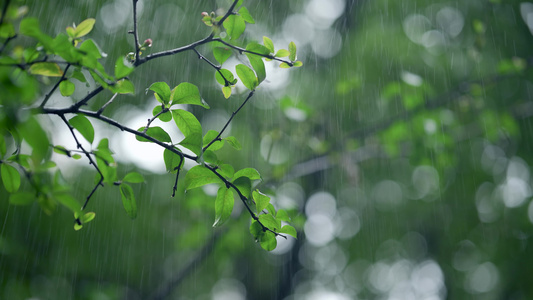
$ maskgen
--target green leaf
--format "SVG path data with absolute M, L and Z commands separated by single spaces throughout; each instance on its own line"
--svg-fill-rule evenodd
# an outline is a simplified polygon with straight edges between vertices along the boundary
M 9 200 L 10 204 L 17 205 L 27 205 L 31 204 L 36 200 L 35 193 L 27 192 L 19 192 L 17 193 L 12 194 L 9 196 Z
M 271 39 L 265 36 L 263 36 L 263 43 L 265 47 L 269 50 L 269 53 L 274 53 L 275 50 L 273 42 Z
M 262 193 L 258 190 L 254 191 L 253 191 L 252 195 L 254 200 L 256 204 L 256 208 L 258 213 L 262 211 L 267 207 L 270 202 L 270 197 Z
M 90 121 L 83 115 L 79 114 L 69 120 L 69 124 L 74 128 L 88 141 L 92 144 L 94 140 L 94 129 Z
M 255 20 L 254 19 L 250 14 L 247 8 L 245 7 L 241 7 L 238 12 L 242 17 L 244 21 L 248 23 L 255 24 Z
M 295 43 L 291 41 L 289 44 L 289 51 L 290 53 L 289 58 L 291 61 L 295 61 L 296 59 L 296 53 L 297 49 Z
M 234 174 L 234 178 L 236 179 L 240 177 L 246 177 L 250 179 L 251 180 L 257 180 L 261 179 L 261 177 L 258 171 L 252 168 L 246 168 L 238 171 Z
M 165 163 L 166 169 L 167 172 L 176 173 L 178 169 L 181 169 L 182 165 L 182 160 L 181 156 L 167 149 L 165 149 L 163 154 Z
M 197 86 L 188 82 L 184 82 L 175 87 L 171 94 L 172 96 L 172 105 L 179 104 L 189 104 L 198 105 L 203 107 L 209 110 L 209 105 L 202 100 Z
M 275 249 L 277 246 L 277 241 L 275 236 L 274 233 L 266 231 L 260 238 L 259 240 L 262 248 L 267 251 L 271 251 Z
M 217 164 L 218 162 L 218 158 L 216 154 L 211 150 L 205 150 L 203 153 L 202 157 L 204 161 L 205 162 L 211 164 Z
M 39 21 L 35 18 L 31 17 L 29 18 L 25 18 L 21 21 L 19 31 L 22 34 L 36 39 L 48 50 L 52 51 L 52 38 L 41 31 L 39 27 Z
M 166 105 L 170 102 L 170 98 L 171 94 L 170 88 L 167 83 L 163 82 L 154 82 L 148 89 L 153 91 L 155 94 L 157 100 L 161 103 Z
M 81 210 L 81 206 L 71 195 L 67 193 L 61 192 L 62 193 L 57 193 L 53 195 L 53 198 L 61 204 L 72 211 L 72 212 L 79 213 Z
M 269 231 L 263 231 L 263 227 L 256 221 L 254 220 L 251 225 L 250 228 L 250 232 L 254 237 L 260 244 L 262 248 L 268 251 L 271 251 L 275 249 L 277 245 L 276 235 L 273 233 Z M 265 216 L 270 216 L 271 218 L 271 215 L 262 215 Z M 263 223 L 265 226 L 267 225 Z
M 292 237 L 297 238 L 297 233 L 294 227 L 293 227 L 289 225 L 284 225 L 279 231 L 279 233 L 283 233 L 291 235 Z
M 250 232 L 256 241 L 259 241 L 262 235 L 264 235 L 264 233 L 262 227 L 256 220 L 252 220 L 249 230 L 250 230 Z
M 242 148 L 241 144 L 240 143 L 235 137 L 231 136 L 229 137 L 224 138 L 224 140 L 228 142 L 233 148 L 237 150 L 241 150 Z
M 242 194 L 244 196 L 248 199 L 250 199 L 251 195 L 251 180 L 247 177 L 239 177 L 234 180 L 233 179 L 233 184 L 237 187 Z
M 50 147 L 49 148 L 50 143 L 46 133 L 42 128 L 38 121 L 34 117 L 30 117 L 25 123 L 19 124 L 18 129 L 19 133 L 24 139 L 32 148 L 32 155 L 36 160 L 40 161 L 49 153 Z
M 261 83 L 266 77 L 265 66 L 261 56 L 247 52 L 246 54 L 253 68 L 257 75 L 258 79 L 258 83 Z M 251 43 L 247 45 L 246 50 L 261 54 L 268 55 L 269 53 L 269 49 L 262 45 L 255 43 Z
M 162 142 L 167 142 L 172 143 L 171 139 L 169 135 L 165 130 L 160 127 L 154 126 L 156 127 L 149 127 L 147 131 L 146 132 L 147 135 L 158 140 Z M 141 136 L 136 135 L 136 139 L 139 141 L 144 142 L 151 142 L 151 141 Z M 145 128 L 146 127 L 142 127 L 138 129 L 139 132 L 143 132 Z
M 0 24 L 0 38 L 4 38 L 5 39 L 15 36 L 15 30 L 13 24 L 9 23 L 2 23 L 4 24 Z
M 303 63 L 301 61 L 297 61 L 293 63 L 294 68 L 295 67 L 299 67 L 303 66 Z
M 215 78 L 220 85 L 227 86 L 233 85 L 237 82 L 236 81 L 232 72 L 226 69 L 221 69 L 215 73 Z M 224 78 L 228 81 L 226 84 L 226 81 L 224 79 Z
M 110 162 L 108 162 L 100 158 L 98 151 L 96 160 L 97 165 L 103 176 L 103 182 L 105 183 L 112 184 L 116 181 L 117 177 L 116 167 Z M 95 179 L 97 183 L 100 178 L 100 174 L 97 173 Z
M 290 55 L 291 54 L 290 51 L 283 49 L 281 49 L 276 52 L 275 57 L 286 57 Z
M 63 75 L 63 71 L 61 69 L 58 64 L 49 62 L 39 62 L 41 63 L 36 63 L 32 65 L 29 69 L 30 74 L 52 77 L 60 77 Z
M 142 183 L 144 182 L 144 178 L 142 175 L 137 172 L 131 172 L 127 174 L 126 174 L 122 181 L 124 182 L 135 183 Z
M 60 56 L 67 61 L 72 62 L 77 62 L 82 59 L 83 55 L 79 50 L 75 48 L 67 35 L 60 33 L 53 40 L 51 46 L 55 54 Z
M 177 126 L 185 137 L 179 144 L 194 152 L 196 155 L 200 155 L 202 148 L 202 130 L 200 122 L 196 118 L 193 114 L 187 111 L 180 109 L 170 111 Z
M 135 88 L 133 84 L 130 80 L 126 79 L 124 79 L 117 81 L 114 85 L 110 85 L 109 88 L 113 93 L 126 94 L 134 94 L 135 92 Z
M 276 211 L 274 207 L 270 202 L 267 206 L 267 208 L 266 208 L 268 212 L 269 213 L 273 216 L 277 215 L 276 214 Z
M 282 209 L 281 209 L 277 211 L 276 218 L 277 219 L 281 221 L 289 222 L 290 220 L 290 218 L 286 211 Z
M 227 178 L 232 178 L 234 175 L 234 169 L 231 165 L 227 164 L 221 164 L 217 170 L 219 174 Z
M 168 122 L 172 120 L 172 114 L 169 112 L 171 111 L 166 111 L 158 116 L 158 119 L 164 122 Z M 162 106 L 159 105 L 155 107 L 154 108 L 152 112 L 153 116 L 155 116 L 160 113 L 163 109 Z
M 189 190 L 195 188 L 200 187 L 207 184 L 216 183 L 223 183 L 221 179 L 215 174 L 204 166 L 199 165 L 190 169 L 187 173 L 185 177 L 185 190 Z
M 281 226 L 281 225 L 280 221 L 276 220 L 272 214 L 261 214 L 263 215 L 259 215 L 259 219 L 263 225 L 270 229 L 274 231 L 277 231 Z
M 93 212 L 87 212 L 89 213 L 85 213 L 80 219 L 80 220 L 83 224 L 88 223 L 94 219 L 95 217 L 95 213 Z
M 238 76 L 246 87 L 251 90 L 253 90 L 257 87 L 258 83 L 258 80 L 253 71 L 248 67 L 242 64 L 240 64 L 236 66 L 236 71 Z
M 120 79 L 125 77 L 129 75 L 130 73 L 134 71 L 134 67 L 132 63 L 127 60 L 124 56 L 120 56 L 117 60 L 115 66 L 115 77 L 116 79 Z
M 84 226 L 77 223 L 75 223 L 74 226 L 74 230 L 77 231 L 81 230 L 83 227 Z
M 215 221 L 212 227 L 217 227 L 221 225 L 227 221 L 231 215 L 234 205 L 234 199 L 232 190 L 224 187 L 219 188 L 215 202 Z
M 61 95 L 66 97 L 70 96 L 74 93 L 75 89 L 75 86 L 71 81 L 67 80 L 63 80 L 59 85 L 59 87 Z
M 214 130 L 209 130 L 203 138 L 203 147 L 205 147 L 218 136 L 219 132 L 218 132 Z M 224 140 L 219 140 L 211 144 L 211 145 L 208 149 L 212 151 L 214 151 L 218 150 L 223 147 L 224 143 Z
M 283 62 L 278 66 L 281 68 L 291 68 L 291 66 L 285 62 Z
M 88 18 L 80 23 L 75 29 L 74 36 L 75 37 L 77 38 L 82 37 L 86 35 L 91 32 L 95 23 L 95 19 L 93 18 Z
M 213 50 L 213 54 L 216 60 L 221 64 L 223 64 L 232 54 L 232 52 L 230 48 L 220 47 L 215 47 Z
M 84 74 L 79 70 L 75 70 L 72 74 L 72 78 L 76 79 L 81 82 L 87 82 L 87 81 Z
M 20 175 L 16 168 L 10 165 L 8 165 L 4 163 L 1 164 L 0 171 L 2 181 L 6 190 L 10 193 L 15 193 L 19 189 L 21 181 Z
M 232 90 L 230 86 L 224 86 L 223 88 L 222 86 L 222 91 L 225 98 L 227 99 L 231 96 Z
M 133 191 L 131 187 L 127 184 L 120 184 L 120 189 L 123 205 L 126 212 L 131 219 L 135 219 L 137 216 L 137 208 L 135 199 Z
M 224 21 L 223 25 L 227 32 L 227 33 L 232 40 L 236 40 L 237 39 L 241 36 L 245 29 L 245 22 L 242 16 L 240 15 L 231 15 Z
M 68 26 L 66 29 L 66 31 L 69 37 L 71 38 L 75 38 L 76 31 L 74 27 Z
M 87 39 L 82 43 L 81 44 L 79 49 L 81 50 L 89 56 L 95 59 L 98 59 L 106 56 L 106 54 L 101 51 L 95 42 L 91 39 Z

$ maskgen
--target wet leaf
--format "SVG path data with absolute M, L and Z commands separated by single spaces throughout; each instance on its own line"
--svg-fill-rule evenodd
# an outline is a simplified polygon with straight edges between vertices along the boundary
M 142 175 L 137 172 L 131 172 L 127 174 L 126 174 L 122 181 L 124 182 L 135 183 L 142 183 L 144 182 L 144 178 Z
M 238 171 L 234 174 L 234 178 L 236 179 L 240 177 L 246 177 L 250 179 L 251 180 L 257 180 L 261 179 L 260 175 L 258 171 L 252 168 L 246 168 Z
M 88 18 L 80 23 L 75 29 L 74 36 L 75 37 L 77 38 L 82 37 L 86 35 L 91 32 L 93 28 L 95 23 L 95 19 L 93 18 Z
M 232 53 L 231 49 L 223 47 L 215 47 L 213 50 L 213 54 L 216 60 L 221 64 L 223 64 L 232 54 Z
M 3 163 L 2 163 L 0 167 L 0 172 L 3 184 L 5 188 L 9 193 L 13 193 L 17 191 L 19 189 L 21 181 L 20 175 L 16 168 L 10 165 Z
M 170 111 L 177 126 L 185 137 L 179 144 L 183 146 L 192 151 L 199 156 L 202 148 L 202 128 L 200 123 L 193 114 L 187 111 L 180 109 Z
M 167 83 L 163 82 L 154 82 L 148 89 L 153 91 L 155 94 L 156 99 L 161 103 L 163 104 L 167 104 L 170 102 L 170 98 L 171 94 L 170 88 Z
M 255 191 L 253 191 L 252 195 L 254 200 L 256 204 L 256 208 L 258 213 L 262 211 L 267 207 L 270 202 L 270 197 L 269 197 L 266 195 L 257 190 Z
M 137 209 L 136 202 L 132 188 L 127 184 L 121 184 L 120 187 L 121 196 L 124 208 L 126 212 L 131 219 L 135 219 L 137 216 Z
M 187 104 L 198 105 L 203 107 L 209 110 L 209 105 L 202 100 L 197 86 L 188 82 L 184 82 L 175 87 L 171 94 L 172 101 L 172 105 L 179 104 Z
M 74 128 L 88 141 L 92 144 L 94 140 L 94 129 L 90 121 L 83 115 L 79 114 L 69 120 L 69 124 Z
M 221 225 L 227 221 L 230 217 L 234 206 L 234 199 L 232 190 L 222 187 L 218 191 L 217 196 L 215 202 L 215 221 L 212 227 L 217 227 Z
M 74 93 L 75 89 L 75 85 L 70 81 L 68 80 L 64 80 L 60 83 L 59 87 L 61 95 L 66 97 L 70 96 Z
M 162 142 L 172 142 L 170 137 L 168 133 L 163 129 L 160 127 L 155 126 L 157 127 L 149 127 L 147 131 L 146 132 L 147 135 L 156 139 Z M 144 142 L 151 142 L 151 141 L 143 137 L 136 135 L 136 139 L 139 141 Z M 143 132 L 145 128 L 146 127 L 142 127 L 138 129 L 138 131 Z
M 240 15 L 231 15 L 224 21 L 223 25 L 227 32 L 227 33 L 232 40 L 236 40 L 237 39 L 241 36 L 245 29 L 245 22 L 242 16 Z
M 240 64 L 236 66 L 236 70 L 237 74 L 238 75 L 242 82 L 248 89 L 253 90 L 257 87 L 258 83 L 258 80 L 253 71 L 248 67 L 242 64 Z
M 31 66 L 29 70 L 30 73 L 35 75 L 39 75 L 51 77 L 61 77 L 63 74 L 63 72 L 59 65 L 55 63 L 45 62 L 39 62 L 41 63 L 36 63 Z
M 289 225 L 284 225 L 279 231 L 279 233 L 283 233 L 291 235 L 292 237 L 297 238 L 297 233 L 294 227 L 293 227 Z
M 202 165 L 198 165 L 190 169 L 187 173 L 185 177 L 185 190 L 188 190 L 206 185 L 206 184 L 217 183 L 222 183 L 221 179 L 211 171 Z

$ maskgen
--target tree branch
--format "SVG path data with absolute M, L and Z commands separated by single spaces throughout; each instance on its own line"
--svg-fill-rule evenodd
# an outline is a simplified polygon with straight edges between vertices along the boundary
M 254 94 L 255 90 L 252 90 L 248 95 L 247 97 L 239 107 L 236 111 L 233 112 L 231 116 L 223 127 L 221 131 L 219 133 L 211 142 L 202 149 L 204 151 L 208 149 L 213 143 L 219 140 L 221 140 L 221 136 L 228 126 L 235 116 L 244 106 L 248 101 Z
M 96 170 L 99 174 L 101 178 L 95 186 L 87 197 L 85 202 L 81 208 L 81 210 L 84 210 L 93 194 L 94 194 L 99 186 L 103 186 L 103 183 L 104 177 L 102 173 L 88 151 L 86 151 L 77 138 L 73 128 L 65 117 L 64 114 L 58 114 L 58 115 L 68 127 L 77 145 L 77 148 L 81 150 L 85 155 L 88 159 L 90 163 Z M 81 222 L 79 218 L 77 218 L 76 221 L 80 226 Z
M 49 100 L 51 96 L 58 87 L 63 80 L 65 80 L 66 74 L 71 65 L 69 64 L 67 64 L 63 73 L 61 77 L 45 97 L 43 101 L 40 105 L 41 108 L 44 107 Z
M 137 24 L 137 4 L 138 0 L 132 0 L 133 4 L 133 22 L 134 27 L 133 31 L 135 46 L 135 60 L 136 62 L 139 60 L 140 56 L 139 51 L 140 53 L 140 47 L 138 35 Z
M 264 54 L 252 51 L 247 50 L 243 48 L 233 45 L 219 38 L 213 38 L 212 42 L 213 41 L 219 42 L 235 50 L 239 51 L 239 53 L 249 53 L 254 55 L 259 56 L 273 60 L 274 60 L 285 63 L 292 67 L 294 64 L 292 61 L 286 60 L 281 59 L 269 54 Z

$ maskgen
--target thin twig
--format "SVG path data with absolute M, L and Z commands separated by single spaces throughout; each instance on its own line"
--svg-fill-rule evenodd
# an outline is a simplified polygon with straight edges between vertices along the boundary
M 59 86 L 62 81 L 64 81 L 66 76 L 67 72 L 71 65 L 69 64 L 67 64 L 60 79 L 59 79 L 49 92 L 49 93 L 45 95 L 45 97 L 43 101 L 40 105 L 41 108 L 44 107 L 51 97 L 52 95 Z
M 233 10 L 238 2 L 240 0 L 234 0 L 234 1 L 224 16 L 218 21 L 217 22 L 218 25 L 223 24 L 223 23 L 228 17 L 234 13 Z
M 208 43 L 214 41 L 213 37 L 211 34 L 210 36 L 185 46 L 180 47 L 173 49 L 159 52 L 151 54 L 143 58 L 139 58 L 139 60 L 135 61 L 134 66 L 138 66 L 151 60 L 160 57 L 174 55 L 182 52 L 191 50 L 200 45 Z
M 74 104 L 69 108 L 68 109 L 70 113 L 71 112 L 75 113 L 81 106 L 86 105 L 88 101 L 104 90 L 104 88 L 103 86 L 99 86 L 99 87 L 89 93 L 88 95 L 78 102 Z
M 0 25 L 4 23 L 4 19 L 6 15 L 8 7 L 10 3 L 10 0 L 6 0 L 4 3 L 4 5 L 2 9 L 2 14 L 0 18 Z
M 169 109 L 165 107 L 163 107 L 163 109 L 158 113 L 154 116 L 152 118 L 148 119 L 148 122 L 143 131 L 143 133 L 146 133 L 148 129 L 152 122 L 156 119 L 161 115 L 169 111 Z
M 135 60 L 136 62 L 139 61 L 140 53 L 139 55 L 140 49 L 138 48 L 140 48 L 138 35 L 137 24 L 137 4 L 138 0 L 133 0 L 133 22 L 134 28 L 133 32 L 135 44 Z
M 173 189 L 172 197 L 175 197 L 175 194 L 177 190 L 178 179 L 179 177 L 180 171 L 182 167 L 184 161 L 184 157 L 182 155 L 181 158 L 179 166 L 177 168 L 177 172 Z
M 239 53 L 249 53 L 254 55 L 263 57 L 285 63 L 292 67 L 294 64 L 292 61 L 281 59 L 269 54 L 264 54 L 252 51 L 247 50 L 241 47 L 236 46 L 229 43 L 219 38 L 213 38 L 213 40 L 211 41 L 219 42 L 235 50 L 239 51 Z
M 247 97 L 239 107 L 236 111 L 233 112 L 231 116 L 223 127 L 221 131 L 219 133 L 210 143 L 203 148 L 203 151 L 207 150 L 213 143 L 219 140 L 221 140 L 221 136 L 228 126 L 235 116 L 244 106 L 248 101 L 254 94 L 255 90 L 252 90 L 248 95 Z
M 45 114 L 49 114 L 60 115 L 70 113 L 77 113 L 82 114 L 89 117 L 97 119 L 113 126 L 119 129 L 130 133 L 148 140 L 178 155 L 194 161 L 198 161 L 198 157 L 183 153 L 176 149 L 170 144 L 165 143 L 158 140 L 142 132 L 125 126 L 114 120 L 110 118 L 97 113 L 97 112 L 79 109 L 75 109 L 71 108 L 62 109 L 42 108 L 44 109 L 37 110 L 36 113 Z
M 98 114 L 102 114 L 106 107 L 112 103 L 118 94 L 119 93 L 115 93 L 110 99 L 110 100 L 103 105 L 96 113 Z
M 226 78 L 221 71 L 221 66 L 218 66 L 213 63 L 199 52 L 196 48 L 193 48 L 193 51 L 197 54 L 199 59 L 205 61 L 217 71 L 224 80 L 225 82 L 225 86 L 228 86 L 232 84 L 226 79 Z
M 81 150 L 85 155 L 88 159 L 90 164 L 94 167 L 99 174 L 101 178 L 87 197 L 85 202 L 81 208 L 81 210 L 84 210 L 88 204 L 88 202 L 99 186 L 103 186 L 104 175 L 98 167 L 96 163 L 93 159 L 88 151 L 84 149 L 84 148 L 79 141 L 74 131 L 74 129 L 70 124 L 63 114 L 59 114 L 59 116 L 67 126 L 69 129 L 77 145 L 77 148 Z M 77 217 L 76 222 L 80 225 L 81 225 L 81 221 Z
M 7 46 L 10 41 L 14 39 L 18 36 L 16 33 L 15 35 L 6 39 L 6 41 L 5 41 L 0 49 L 0 55 L 3 51 Z M 0 65 L 5 66 L 5 64 L 0 64 Z

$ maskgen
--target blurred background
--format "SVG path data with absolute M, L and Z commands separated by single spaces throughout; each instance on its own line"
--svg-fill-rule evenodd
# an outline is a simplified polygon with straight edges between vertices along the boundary
M 533 81 L 533 3 L 509 0 L 424 1 L 420 0 L 244 0 L 245 5 L 257 22 L 248 26 L 242 41 L 262 41 L 262 36 L 270 36 L 278 50 L 295 41 L 303 68 L 280 70 L 275 62 L 267 63 L 267 78 L 249 104 L 238 114 L 227 133 L 237 137 L 244 147 L 238 152 L 226 146 L 220 156 L 237 168 L 254 167 L 264 176 L 258 188 L 272 196 L 275 206 L 290 210 L 300 239 L 279 240 L 277 250 L 267 253 L 249 235 L 249 216 L 237 202 L 232 218 L 220 229 L 213 228 L 216 187 L 209 186 L 184 193 L 181 185 L 175 198 L 170 197 L 175 176 L 166 174 L 161 151 L 91 119 L 99 139 L 108 136 L 122 175 L 133 170 L 143 173 L 147 183 L 135 186 L 139 218 L 130 221 L 122 206 L 118 187 L 100 188 L 87 209 L 96 213 L 96 219 L 77 233 L 72 228 L 72 214 L 61 207 L 49 216 L 36 204 L 29 206 L 10 206 L 5 189 L 0 186 L 0 299 L 197 299 L 232 300 L 250 299 L 323 300 L 369 299 L 533 299 L 533 245 L 529 245 L 533 232 L 532 180 L 529 167 L 533 162 Z M 247 95 L 242 85 L 229 100 L 224 99 L 211 67 L 190 52 L 146 62 L 130 76 L 136 87 L 136 95 L 120 95 L 105 114 L 133 128 L 143 127 L 157 101 L 146 90 L 155 81 L 164 81 L 173 87 L 184 81 L 196 84 L 211 109 L 191 108 L 206 130 L 219 130 Z M 44 32 L 54 35 L 87 18 L 96 18 L 95 30 L 89 35 L 108 55 L 105 65 L 111 71 L 117 57 L 132 51 L 132 5 L 130 0 L 88 1 L 12 1 L 28 7 L 28 16 L 38 17 Z M 152 53 L 185 45 L 209 35 L 210 29 L 201 22 L 201 13 L 227 9 L 232 1 L 140 0 L 139 5 L 139 36 L 153 39 Z M 95 174 L 86 161 L 72 161 L 57 157 L 61 171 L 74 186 L 80 203 L 93 188 Z M 55 144 L 75 148 L 65 127 L 59 127 L 51 137 Z M 90 105 L 97 109 L 113 95 L 103 91 Z M 246 59 L 237 53 L 223 65 L 229 70 Z M 58 93 L 51 98 L 50 106 L 72 103 Z M 90 88 L 81 83 L 72 99 L 81 99 Z M 56 119 L 44 118 L 50 128 L 62 125 Z M 208 44 L 199 51 L 212 58 Z

